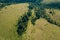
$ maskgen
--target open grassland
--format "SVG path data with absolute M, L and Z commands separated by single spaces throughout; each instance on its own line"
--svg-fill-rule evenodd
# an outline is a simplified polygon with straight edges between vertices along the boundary
M 27 9 L 28 4 L 27 3 L 23 4 L 19 4 L 7 6 L 6 10 L 5 7 L 0 11 L 0 40 L 19 40 L 19 38 L 17 36 L 16 31 L 17 27 L 15 26 L 18 24 L 16 24 L 19 17 L 23 15 L 24 13 L 28 11 L 28 7 Z
M 16 33 L 17 28 L 16 24 L 17 26 L 17 22 L 20 17 L 21 16 L 28 11 L 28 8 L 29 4 L 25 3 L 23 4 L 22 2 L 21 4 L 17 4 L 4 7 L 1 11 L 0 9 L 0 40 L 60 40 L 60 27 L 59 27 L 56 25 L 49 23 L 46 19 L 42 18 L 37 20 L 35 23 L 35 25 L 32 25 L 31 20 L 28 21 L 28 25 L 26 31 L 25 35 L 24 33 L 22 37 L 18 36 L 17 31 Z M 60 23 L 60 17 L 59 19 L 60 15 L 60 10 L 55 9 L 54 12 L 55 10 L 55 14 L 53 14 L 53 16 L 49 14 L 49 11 L 51 10 L 47 9 L 46 8 L 46 12 L 50 17 L 50 18 L 59 23 Z M 32 13 L 33 16 L 34 12 L 33 10 L 32 10 L 33 15 Z

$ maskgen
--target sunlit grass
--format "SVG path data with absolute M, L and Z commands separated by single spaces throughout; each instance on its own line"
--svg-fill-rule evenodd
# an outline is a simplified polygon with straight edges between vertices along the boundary
M 23 4 L 19 4 L 7 6 L 6 10 L 4 7 L 0 12 L 0 40 L 60 40 L 60 27 L 59 27 L 56 25 L 49 23 L 46 19 L 42 18 L 39 19 L 35 21 L 35 25 L 32 24 L 31 21 L 32 17 L 34 17 L 36 16 L 34 16 L 34 12 L 32 9 L 32 14 L 33 12 L 32 16 L 31 18 L 30 16 L 30 20 L 28 21 L 28 25 L 26 31 L 26 33 L 22 35 L 24 36 L 21 37 L 18 35 L 17 34 L 16 30 L 17 32 L 17 26 L 16 25 L 18 21 L 18 20 L 20 17 L 21 16 L 28 11 L 28 6 L 30 6 L 26 3 Z M 47 15 L 50 15 L 51 19 L 56 20 L 58 22 L 60 22 L 60 18 L 59 20 L 60 14 L 60 10 L 55 10 L 56 15 L 55 13 L 53 16 L 49 14 Z M 48 10 L 47 13 L 50 13 L 48 12 L 51 10 L 45 9 Z

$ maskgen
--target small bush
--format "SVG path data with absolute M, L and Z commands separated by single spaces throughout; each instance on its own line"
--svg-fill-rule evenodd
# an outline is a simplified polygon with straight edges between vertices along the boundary
M 35 24 L 36 19 L 37 20 L 36 16 L 35 18 L 32 18 L 31 22 L 34 26 Z
M 22 35 L 26 30 L 27 26 L 27 23 L 22 23 L 24 24 L 19 24 L 17 30 L 18 35 Z

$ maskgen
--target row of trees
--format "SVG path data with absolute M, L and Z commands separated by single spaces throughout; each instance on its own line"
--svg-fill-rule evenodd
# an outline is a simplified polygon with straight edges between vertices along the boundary
M 17 31 L 18 35 L 22 35 L 22 34 L 26 32 L 24 31 L 26 31 L 29 18 L 31 16 L 31 12 L 30 9 L 27 13 L 22 16 L 21 15 L 21 19 L 20 17 L 17 24 L 18 29 L 17 27 Z

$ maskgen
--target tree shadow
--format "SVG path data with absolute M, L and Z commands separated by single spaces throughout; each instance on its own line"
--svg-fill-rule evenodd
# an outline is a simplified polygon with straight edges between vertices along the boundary
M 45 8 L 51 8 L 60 9 L 60 2 L 54 2 L 56 3 L 45 4 Z

